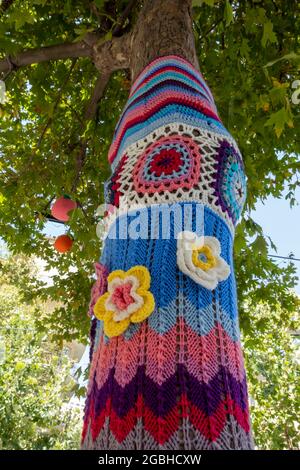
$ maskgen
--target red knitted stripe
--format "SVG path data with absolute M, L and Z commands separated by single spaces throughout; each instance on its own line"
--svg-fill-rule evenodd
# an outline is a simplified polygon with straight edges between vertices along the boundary
M 137 419 L 142 418 L 144 427 L 161 446 L 167 442 L 180 426 L 182 419 L 187 418 L 191 421 L 192 425 L 208 440 L 212 442 L 218 439 L 226 424 L 229 415 L 233 416 L 246 433 L 250 432 L 249 420 L 247 411 L 244 411 L 228 396 L 221 402 L 216 410 L 212 415 L 208 416 L 201 410 L 187 399 L 186 395 L 182 394 L 178 403 L 165 417 L 157 417 L 146 405 L 140 394 L 135 405 L 124 417 L 120 418 L 111 408 L 111 399 L 109 398 L 103 411 L 95 418 L 93 403 L 90 417 L 85 422 L 82 439 L 84 441 L 86 434 L 89 420 L 91 424 L 91 431 L 93 440 L 97 440 L 96 439 L 104 425 L 106 416 L 110 417 L 109 425 L 110 427 L 110 432 L 114 435 L 118 442 L 123 442 L 128 435 L 137 424 Z
M 205 92 L 209 92 L 208 91 L 198 79 L 192 74 L 191 74 L 186 70 L 175 65 L 173 66 L 165 66 L 153 72 L 146 78 L 130 93 L 130 97 L 136 93 L 140 88 L 151 80 L 151 79 L 160 74 L 169 71 L 177 71 L 198 83 Z
M 127 130 L 131 127 L 146 120 L 161 109 L 169 104 L 183 104 L 189 106 L 189 107 L 201 112 L 208 117 L 210 117 L 220 122 L 220 119 L 217 115 L 207 108 L 199 101 L 195 107 L 193 99 L 183 97 L 181 98 L 177 98 L 171 97 L 163 98 L 160 103 L 147 112 L 148 111 L 144 111 L 135 117 L 130 120 L 126 121 L 122 130 L 115 142 L 114 141 L 113 146 L 115 149 L 109 156 L 109 162 L 112 163 L 117 153 L 120 141 L 122 140 Z

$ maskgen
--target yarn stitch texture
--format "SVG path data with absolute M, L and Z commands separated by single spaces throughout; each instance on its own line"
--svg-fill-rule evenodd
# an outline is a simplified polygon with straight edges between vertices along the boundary
M 242 158 L 235 142 L 220 120 L 212 95 L 202 76 L 188 61 L 176 56 L 166 56 L 154 60 L 140 74 L 132 86 L 128 101 L 116 127 L 108 158 L 112 168 L 112 175 L 105 185 L 106 202 L 119 208 L 108 213 L 106 237 L 100 260 L 102 280 L 91 329 L 92 347 L 90 372 L 82 437 L 82 448 L 104 450 L 149 449 L 153 450 L 252 449 L 253 443 L 249 415 L 246 378 L 240 342 L 235 279 L 232 253 L 234 228 L 241 214 L 246 195 L 246 182 Z M 178 220 L 171 213 L 169 238 L 163 236 L 164 223 L 161 217 L 154 216 L 153 209 L 158 204 L 168 207 L 176 202 L 182 215 L 188 209 L 193 223 L 183 227 L 183 238 L 178 237 Z M 144 228 L 154 236 L 131 238 L 128 227 L 135 219 L 137 207 L 143 217 Z M 138 282 L 133 279 L 132 274 L 141 280 L 145 274 L 143 289 L 144 301 L 139 298 Z M 203 215 L 203 233 L 199 232 L 196 220 L 199 206 Z M 138 322 L 132 322 L 129 318 L 143 306 L 147 306 Z M 112 333 L 110 325 L 119 327 L 124 320 L 127 326 Z M 186 235 L 192 245 L 188 246 L 182 241 Z M 96 304 L 94 288 L 92 305 Z
M 135 266 L 126 272 L 119 270 L 114 271 L 107 277 L 108 285 L 108 291 L 98 299 L 94 308 L 95 316 L 99 319 L 104 321 L 104 333 L 109 337 L 117 336 L 124 332 L 131 323 L 138 323 L 146 319 L 154 311 L 154 299 L 152 294 L 149 290 L 150 284 L 150 275 L 148 270 L 143 266 Z

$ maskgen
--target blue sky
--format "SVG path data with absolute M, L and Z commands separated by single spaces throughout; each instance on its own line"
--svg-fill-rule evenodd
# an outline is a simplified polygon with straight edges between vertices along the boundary
M 272 250 L 272 253 L 282 256 L 287 256 L 292 252 L 295 258 L 300 259 L 300 205 L 290 208 L 288 200 L 282 199 L 276 199 L 272 197 L 269 197 L 264 204 L 258 202 L 256 209 L 252 214 L 252 218 L 263 227 L 264 233 L 270 237 L 277 247 L 277 253 Z M 298 276 L 300 279 L 300 262 L 295 261 Z M 287 261 L 281 260 L 277 260 L 278 264 L 282 266 L 286 265 Z M 297 201 L 300 201 L 300 190 L 297 191 L 296 196 Z M 300 281 L 295 291 L 300 294 Z

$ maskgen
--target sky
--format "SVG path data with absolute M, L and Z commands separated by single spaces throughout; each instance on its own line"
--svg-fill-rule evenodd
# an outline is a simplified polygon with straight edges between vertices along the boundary
M 256 222 L 262 226 L 265 235 L 270 236 L 277 247 L 277 253 L 272 250 L 269 251 L 275 255 L 288 256 L 292 252 L 295 258 L 300 259 L 300 205 L 290 208 L 288 200 L 282 199 L 277 199 L 270 197 L 262 204 L 261 202 L 256 205 L 256 210 L 252 212 L 252 217 Z M 297 274 L 300 279 L 300 262 L 294 261 L 297 270 Z M 287 265 L 288 261 L 282 260 L 277 260 L 278 264 L 281 266 Z M 300 295 L 300 283 L 299 281 L 295 291 Z M 300 202 L 300 189 L 296 194 L 296 200 Z

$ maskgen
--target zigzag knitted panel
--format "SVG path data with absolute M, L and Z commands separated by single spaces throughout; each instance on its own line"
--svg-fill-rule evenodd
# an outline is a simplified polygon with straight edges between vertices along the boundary
M 128 101 L 116 127 L 109 155 L 112 171 L 111 177 L 106 183 L 106 201 L 109 208 L 105 221 L 105 238 L 90 307 L 94 309 L 91 334 L 91 363 L 81 447 L 89 449 L 252 449 L 253 444 L 250 426 L 246 379 L 240 343 L 235 279 L 232 253 L 234 228 L 239 219 L 246 196 L 246 183 L 241 155 L 235 142 L 221 122 L 211 93 L 201 74 L 182 58 L 168 55 L 151 62 L 137 78 L 132 87 Z

